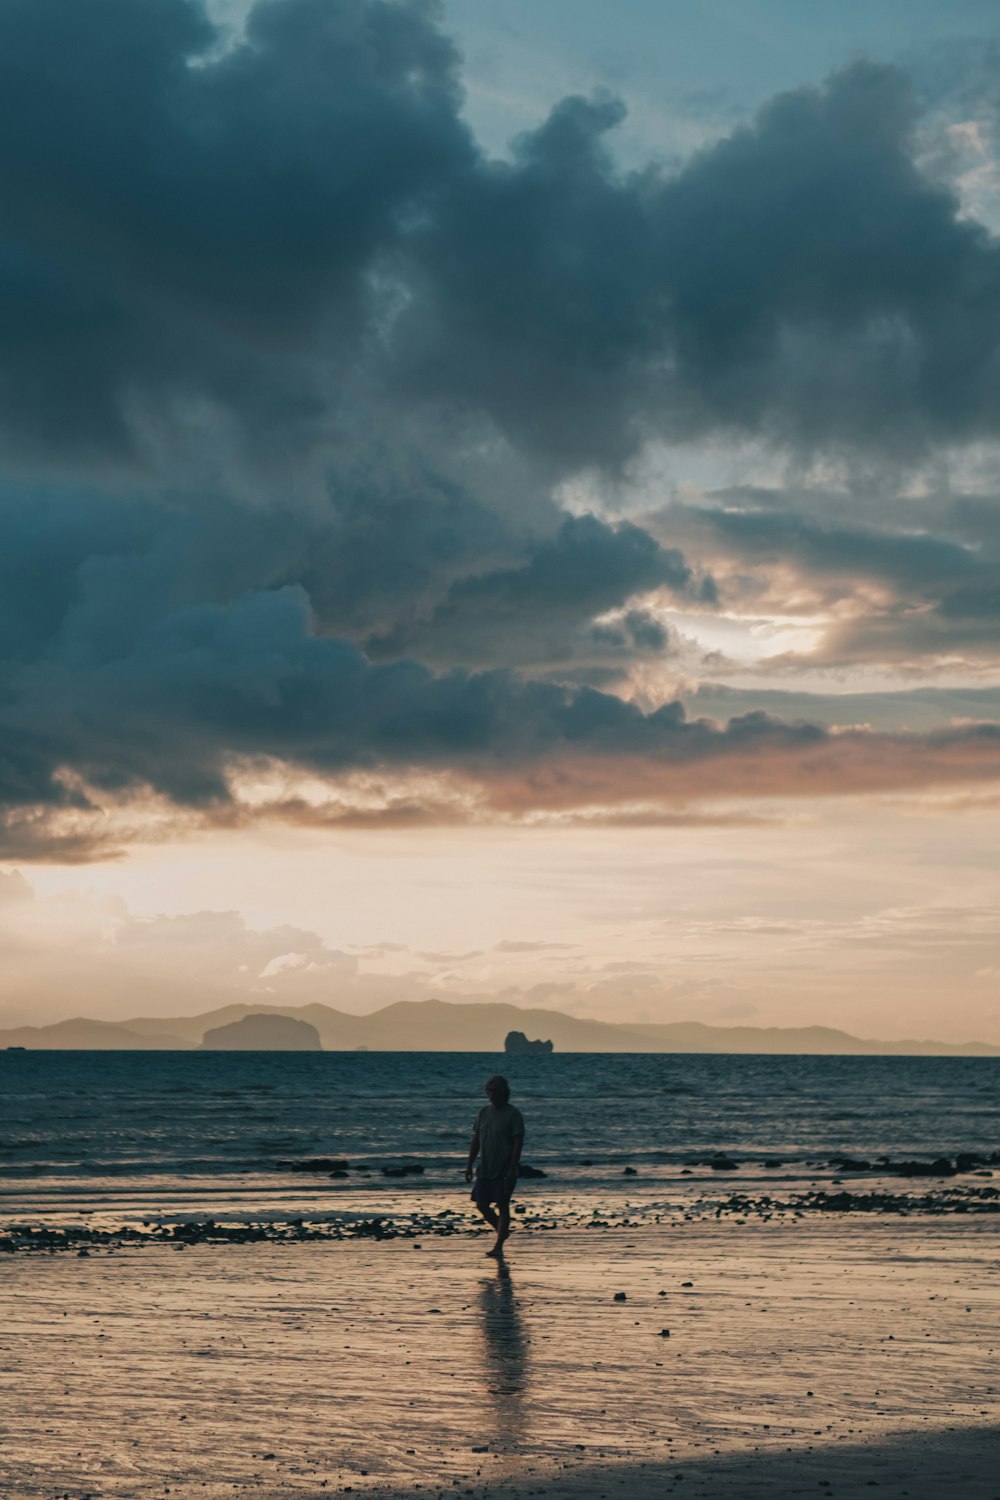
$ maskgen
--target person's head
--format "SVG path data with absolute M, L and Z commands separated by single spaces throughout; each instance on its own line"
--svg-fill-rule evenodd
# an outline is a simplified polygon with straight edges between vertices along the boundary
M 508 1102 L 510 1097 L 510 1087 L 508 1082 L 503 1076 L 497 1075 L 488 1080 L 485 1086 L 485 1091 L 492 1105 L 496 1108 L 500 1108 Z

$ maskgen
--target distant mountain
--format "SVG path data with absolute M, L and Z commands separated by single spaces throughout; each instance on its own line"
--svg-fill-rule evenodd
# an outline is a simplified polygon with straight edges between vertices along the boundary
M 200 1050 L 285 1051 L 321 1051 L 322 1045 L 316 1026 L 295 1017 L 272 1013 L 248 1015 L 239 1020 L 205 1031 Z
M 131 1026 L 80 1018 L 74 1018 L 43 1027 L 26 1026 L 0 1033 L 0 1049 L 10 1046 L 21 1046 L 31 1049 L 60 1050 L 174 1050 L 190 1044 L 179 1040 L 175 1032 L 160 1033 L 160 1027 L 155 1026 L 140 1035 Z M 168 1021 L 160 1024 L 171 1028 L 175 1023 Z
M 805 1054 L 814 1055 L 962 1055 L 1000 1056 L 1000 1047 L 978 1042 L 959 1044 L 911 1040 L 892 1042 L 862 1039 L 835 1029 L 820 1027 L 790 1028 L 717 1027 L 691 1021 L 666 1024 L 611 1023 L 580 1019 L 559 1012 L 500 1003 L 454 1003 L 434 1000 L 396 1003 L 366 1016 L 351 1015 L 321 1004 L 282 1008 L 234 1004 L 196 1015 L 170 1018 L 141 1018 L 115 1023 L 78 1018 L 43 1027 L 24 1027 L 0 1033 L 0 1046 L 22 1046 L 32 1049 L 192 1049 L 200 1047 L 206 1033 L 254 1018 L 275 1017 L 302 1022 L 315 1029 L 324 1050 L 457 1051 L 502 1053 L 505 1035 L 514 1030 L 552 1038 L 556 1052 Z

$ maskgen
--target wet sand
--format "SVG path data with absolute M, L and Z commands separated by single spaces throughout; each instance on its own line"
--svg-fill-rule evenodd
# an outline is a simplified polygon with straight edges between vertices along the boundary
M 4 1254 L 0 1263 L 0 1490 L 4 1497 L 73 1497 L 285 1495 L 478 1496 L 840 1495 L 1000 1497 L 1000 1283 L 996 1221 L 827 1215 L 797 1222 L 695 1222 L 637 1229 L 533 1233 L 520 1225 L 503 1269 L 484 1258 L 485 1236 L 419 1240 L 126 1246 L 77 1254 Z

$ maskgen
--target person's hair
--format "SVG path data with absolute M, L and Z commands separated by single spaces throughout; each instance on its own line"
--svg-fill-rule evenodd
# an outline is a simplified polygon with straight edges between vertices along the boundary
M 497 1075 L 490 1078 L 486 1085 L 486 1090 L 495 1092 L 500 1103 L 504 1104 L 508 1102 L 510 1097 L 510 1087 L 506 1078 L 500 1075 Z

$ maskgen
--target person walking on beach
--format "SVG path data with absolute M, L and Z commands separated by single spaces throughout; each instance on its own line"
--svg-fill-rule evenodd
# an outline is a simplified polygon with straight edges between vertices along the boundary
M 467 1182 L 473 1182 L 474 1168 L 478 1156 L 478 1164 L 471 1196 L 483 1217 L 496 1231 L 496 1242 L 486 1254 L 499 1259 L 503 1254 L 503 1246 L 510 1233 L 510 1200 L 517 1178 L 525 1130 L 523 1117 L 518 1109 L 510 1104 L 510 1086 L 503 1076 L 493 1076 L 484 1087 L 490 1103 L 480 1110 L 475 1121 L 465 1174 Z

